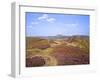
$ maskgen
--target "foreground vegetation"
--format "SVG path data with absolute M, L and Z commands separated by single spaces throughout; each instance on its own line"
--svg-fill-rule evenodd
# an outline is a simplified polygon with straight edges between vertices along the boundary
M 63 37 L 57 38 L 59 37 L 54 38 L 34 37 L 26 37 L 26 67 L 30 67 L 45 66 L 49 66 L 64 65 L 70 65 L 85 64 L 89 64 L 89 37 L 87 36 L 72 36 L 70 37 Z

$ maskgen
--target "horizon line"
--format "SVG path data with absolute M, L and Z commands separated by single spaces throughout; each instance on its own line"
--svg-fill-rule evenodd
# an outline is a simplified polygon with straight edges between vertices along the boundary
M 89 35 L 59 35 L 62 36 L 91 36 Z M 40 35 L 38 36 L 25 36 L 28 37 L 42 37 L 44 35 Z M 50 36 L 60 36 L 58 35 L 47 35 Z M 46 35 L 45 37 L 47 37 Z

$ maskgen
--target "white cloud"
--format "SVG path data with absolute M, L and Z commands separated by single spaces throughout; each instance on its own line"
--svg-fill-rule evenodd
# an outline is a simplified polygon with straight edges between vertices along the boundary
M 52 17 L 48 16 L 48 14 L 43 14 L 42 16 L 38 17 L 38 20 L 42 20 L 46 21 L 50 23 L 53 23 L 56 19 Z
M 36 25 L 40 23 L 38 22 L 31 22 L 29 26 L 26 27 L 32 28 L 35 24 Z
M 72 27 L 77 27 L 79 25 L 76 23 L 70 23 L 68 24 L 64 24 L 69 27 L 71 26 Z
M 38 17 L 38 20 L 43 20 L 48 18 L 48 15 L 46 14 L 41 15 L 43 16 Z
M 49 22 L 52 23 L 57 19 L 53 18 L 52 18 L 45 19 Z
M 78 24 L 76 23 L 74 23 L 70 25 L 74 26 L 78 26 Z

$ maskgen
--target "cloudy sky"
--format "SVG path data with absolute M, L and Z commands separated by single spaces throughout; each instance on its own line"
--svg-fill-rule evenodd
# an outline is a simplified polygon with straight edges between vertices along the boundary
M 68 35 L 66 36 L 75 35 L 89 35 L 89 16 L 87 15 L 76 15 L 60 14 L 56 14 L 44 13 L 40 13 L 26 12 L 26 36 L 54 36 L 59 34 L 62 35 Z

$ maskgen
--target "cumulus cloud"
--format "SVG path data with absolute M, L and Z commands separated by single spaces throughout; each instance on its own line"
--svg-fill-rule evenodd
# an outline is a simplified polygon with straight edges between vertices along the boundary
M 57 19 L 53 18 L 48 18 L 47 21 L 51 23 L 52 23 Z
M 54 18 L 47 15 L 49 14 L 43 14 L 42 16 L 38 17 L 38 20 L 42 20 L 52 23 L 57 19 Z
M 48 19 L 48 15 L 46 14 L 41 15 L 43 16 L 38 17 L 38 20 L 41 20 Z

